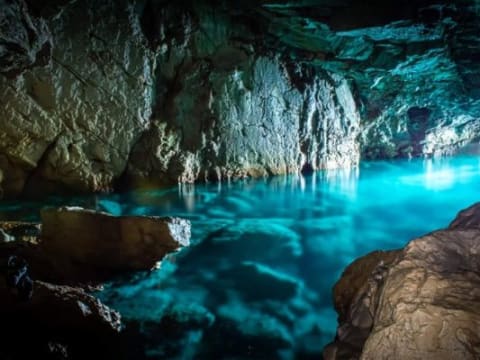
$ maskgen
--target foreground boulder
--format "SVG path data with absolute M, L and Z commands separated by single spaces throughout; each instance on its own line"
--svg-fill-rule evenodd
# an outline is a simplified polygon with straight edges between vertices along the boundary
M 179 218 L 170 218 L 127 216 L 115 217 L 108 214 L 80 208 L 62 208 L 58 209 L 44 209 L 41 213 L 42 222 L 41 245 L 42 251 L 48 254 L 64 272 L 69 273 L 71 279 L 100 279 L 121 272 L 139 270 L 149 270 L 168 253 L 178 250 L 180 247 L 189 245 L 190 233 L 190 222 Z
M 150 270 L 167 254 L 189 245 L 190 233 L 190 222 L 179 218 L 170 218 L 131 216 L 116 217 L 105 213 L 79 208 L 44 209 L 41 213 L 42 224 L 19 222 L 0 222 L 0 229 L 3 233 L 3 240 L 0 244 L 0 260 L 16 255 L 26 259 L 30 265 L 30 271 L 33 278 L 53 283 L 76 285 L 83 283 L 93 284 L 104 281 L 113 276 L 130 271 L 143 270 Z
M 138 354 L 130 355 L 128 334 L 121 330 L 120 315 L 106 306 L 99 300 L 86 292 L 87 285 L 96 285 L 112 276 L 130 271 L 150 269 L 167 254 L 189 244 L 190 232 L 190 222 L 175 218 L 141 217 L 119 217 L 80 208 L 44 209 L 41 214 L 43 224 L 12 222 L 1 222 L 0 227 L 5 241 L 0 243 L 0 273 L 5 279 L 0 278 L 0 317 L 3 329 L 0 350 L 0 359 L 22 359 L 31 358 L 60 359 L 113 358 L 117 359 L 138 358 Z
M 350 265 L 335 288 L 335 300 L 340 322 L 335 342 L 326 347 L 324 354 L 327 359 L 480 359 L 480 202 L 466 210 L 462 211 L 447 229 L 434 232 L 412 241 L 401 251 L 372 253 Z M 351 294 L 347 290 L 347 279 L 358 279 L 360 283 L 351 282 Z

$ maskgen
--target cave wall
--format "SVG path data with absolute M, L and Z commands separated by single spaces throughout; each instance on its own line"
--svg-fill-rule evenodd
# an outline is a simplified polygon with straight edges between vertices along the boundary
M 300 1 L 293 4 L 283 1 L 217 2 L 142 0 L 103 1 L 99 3 L 89 0 L 12 1 L 0 0 L 0 188 L 3 195 L 10 196 L 66 191 L 85 192 L 109 190 L 121 185 L 166 185 L 171 183 L 229 179 L 358 165 L 359 158 L 386 158 L 450 154 L 479 139 L 478 122 L 480 71 L 474 56 L 480 53 L 480 44 L 475 35 L 479 27 L 477 8 L 470 2 L 421 1 L 417 7 L 401 2 L 385 4 L 374 0 L 368 5 L 352 0 L 341 3 Z
M 126 1 L 105 2 L 81 1 L 66 3 L 47 17 L 36 17 L 23 1 L 2 2 L 0 43 L 2 47 L 0 85 L 0 170 L 3 175 L 1 186 L 6 195 L 15 195 L 24 192 L 41 192 L 59 185 L 80 191 L 107 190 L 125 168 L 132 145 L 149 124 L 154 86 L 154 54 L 143 41 L 140 25 L 133 6 Z
M 183 25 L 177 25 L 176 8 L 164 10 L 152 22 L 164 24 L 166 30 L 174 28 L 177 33 L 171 37 L 158 35 L 160 52 L 157 59 L 157 98 L 151 127 L 134 147 L 126 174 L 130 180 L 138 181 L 147 180 L 155 183 L 183 181 L 216 180 L 297 172 L 306 166 L 313 169 L 342 167 L 356 165 L 360 159 L 357 141 L 360 118 L 349 86 L 342 77 L 324 72 L 302 78 L 302 73 L 310 70 L 307 66 L 294 68 L 279 52 L 268 51 L 255 44 L 262 39 L 249 27 L 231 19 L 231 15 L 221 9 L 198 5 L 183 14 Z
M 96 3 L 80 0 L 40 9 L 20 1 L 3 3 L 5 35 L 1 40 L 5 47 L 0 85 L 2 107 L 1 111 L 0 162 L 3 193 L 13 195 L 67 189 L 86 192 L 111 189 L 118 179 L 137 184 L 170 184 L 174 182 L 232 178 L 296 172 L 306 165 L 314 169 L 357 165 L 359 158 L 358 143 L 359 115 L 348 85 L 342 77 L 324 72 L 303 79 L 300 74 L 308 68 L 289 68 L 280 52 L 262 51 L 255 46 L 256 39 L 251 27 L 232 24 L 232 15 L 214 7 L 165 5 L 161 3 L 120 1 Z

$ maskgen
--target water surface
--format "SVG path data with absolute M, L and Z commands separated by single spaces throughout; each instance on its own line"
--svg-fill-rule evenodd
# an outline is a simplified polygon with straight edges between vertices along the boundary
M 439 228 L 446 227 L 458 211 L 479 200 L 480 157 L 460 157 L 451 159 L 384 162 L 365 162 L 357 170 L 321 172 L 306 177 L 290 176 L 216 184 L 176 187 L 168 190 L 142 191 L 83 198 L 53 198 L 43 202 L 1 202 L 0 218 L 36 220 L 41 205 L 77 204 L 117 214 L 182 216 L 192 221 L 192 246 L 166 258 L 158 270 L 148 274 L 137 274 L 109 283 L 100 296 L 108 304 L 120 311 L 150 358 L 187 359 L 234 359 L 317 358 L 325 344 L 333 339 L 336 326 L 336 317 L 331 300 L 331 289 L 343 270 L 352 260 L 373 250 L 400 248 L 411 239 Z

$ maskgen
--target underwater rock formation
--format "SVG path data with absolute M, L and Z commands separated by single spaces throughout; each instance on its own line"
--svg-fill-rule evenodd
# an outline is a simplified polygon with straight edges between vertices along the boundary
M 461 212 L 448 228 L 411 241 L 403 250 L 388 252 L 374 252 L 356 261 L 349 266 L 335 288 L 335 301 L 340 321 L 335 342 L 325 347 L 324 354 L 326 359 L 360 358 L 365 359 L 478 359 L 480 355 L 479 343 L 480 323 L 480 264 L 478 255 L 480 251 L 480 223 L 479 218 L 480 202 Z

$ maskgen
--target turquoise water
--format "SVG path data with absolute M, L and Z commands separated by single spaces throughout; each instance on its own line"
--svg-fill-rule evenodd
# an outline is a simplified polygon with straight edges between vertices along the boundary
M 192 246 L 170 256 L 162 262 L 160 268 L 149 274 L 136 274 L 111 282 L 100 295 L 104 301 L 122 313 L 132 338 L 132 358 L 140 358 L 139 350 L 152 358 L 185 359 L 235 359 L 318 358 L 323 346 L 333 339 L 336 326 L 336 317 L 331 300 L 331 289 L 345 267 L 354 259 L 375 249 L 392 249 L 404 246 L 408 240 L 449 224 L 457 212 L 480 199 L 480 157 L 460 157 L 451 159 L 384 162 L 365 162 L 358 170 L 321 172 L 305 177 L 292 176 L 227 183 L 176 187 L 168 190 L 146 191 L 74 199 L 52 198 L 43 202 L 2 202 L 0 218 L 19 219 L 35 219 L 38 215 L 38 208 L 45 205 L 78 204 L 118 214 L 182 216 L 192 221 Z

